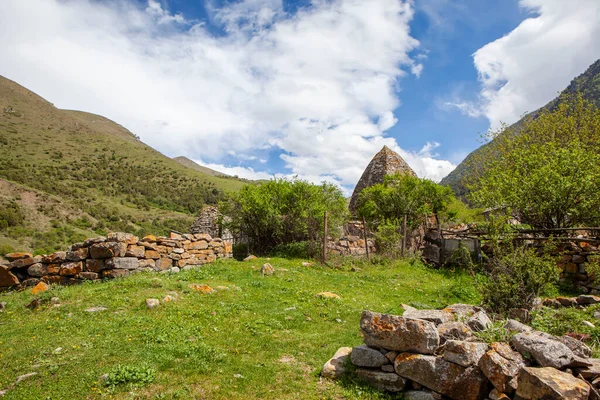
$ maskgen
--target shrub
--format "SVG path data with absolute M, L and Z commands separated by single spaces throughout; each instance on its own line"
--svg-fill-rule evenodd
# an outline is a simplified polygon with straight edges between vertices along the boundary
M 386 220 L 380 224 L 375 235 L 377 246 L 381 254 L 395 258 L 400 254 L 401 249 L 402 235 L 400 232 L 401 223 L 397 220 Z
M 108 378 L 106 382 L 106 386 L 115 386 L 123 384 L 142 385 L 152 383 L 155 378 L 156 372 L 154 368 L 146 366 L 115 365 L 108 374 Z
M 274 249 L 270 252 L 273 257 L 278 257 L 290 259 L 303 259 L 310 258 L 315 255 L 317 251 L 316 247 L 313 243 L 306 241 L 301 241 L 292 243 L 279 245 L 273 248 Z
M 487 281 L 482 284 L 480 288 L 482 292 L 483 304 L 494 312 L 505 314 L 512 308 L 525 308 L 530 309 L 533 305 L 534 299 L 554 287 L 559 277 L 559 271 L 555 259 L 546 253 L 538 254 L 535 249 L 519 246 L 500 251 L 490 261 L 490 272 Z

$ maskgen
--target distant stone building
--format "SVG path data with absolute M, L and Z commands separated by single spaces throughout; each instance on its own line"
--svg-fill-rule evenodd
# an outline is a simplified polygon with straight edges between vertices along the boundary
M 356 214 L 358 205 L 358 199 L 360 192 L 364 189 L 383 182 L 386 175 L 391 175 L 397 173 L 406 174 L 416 176 L 415 172 L 408 165 L 401 156 L 386 146 L 384 146 L 381 151 L 376 154 L 363 173 L 353 192 L 349 205 L 349 209 L 351 213 Z

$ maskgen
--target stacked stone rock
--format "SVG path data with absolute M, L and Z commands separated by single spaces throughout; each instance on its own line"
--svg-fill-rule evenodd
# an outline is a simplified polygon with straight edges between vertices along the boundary
M 508 320 L 504 328 L 513 335 L 509 343 L 498 342 L 489 344 L 478 340 L 473 332 L 492 329 L 492 322 L 481 308 L 456 303 L 443 310 L 418 310 L 409 308 L 400 316 L 364 311 L 361 316 L 360 326 L 365 345 L 353 348 L 341 348 L 323 367 L 322 376 L 330 378 L 340 378 L 345 372 L 349 360 L 355 367 L 355 375 L 361 380 L 381 390 L 393 392 L 403 392 L 403 399 L 455 399 L 459 400 L 500 399 L 600 399 L 596 389 L 600 384 L 600 359 L 590 358 L 591 350 L 582 342 L 567 336 L 557 337 L 537 331 L 515 320 Z
M 599 248 L 587 242 L 575 242 L 564 245 L 561 251 L 562 255 L 558 265 L 562 272 L 561 279 L 569 281 L 575 282 L 582 292 L 588 293 L 594 295 L 600 295 L 600 284 L 591 279 L 586 269 L 586 265 L 590 260 L 590 256 L 598 256 L 600 253 Z
M 365 255 L 366 251 L 365 242 L 363 238 L 356 236 L 347 236 L 340 239 L 333 241 L 329 241 L 327 245 L 328 252 L 333 255 Z M 370 239 L 368 239 L 369 251 L 371 253 L 376 253 L 376 248 L 374 242 Z
M 137 271 L 165 271 L 178 272 L 180 268 L 186 269 L 212 262 L 219 258 L 232 257 L 232 248 L 230 243 L 219 238 L 213 238 L 207 234 L 180 234 L 172 233 L 167 237 L 155 237 L 150 235 L 141 239 L 129 233 L 110 233 L 105 237 L 92 238 L 80 243 L 73 244 L 67 251 L 60 251 L 49 255 L 33 256 L 28 253 L 7 253 L 6 258 L 10 261 L 8 265 L 0 266 L 0 288 L 33 286 L 40 282 L 64 284 L 78 283 L 83 281 L 124 276 Z

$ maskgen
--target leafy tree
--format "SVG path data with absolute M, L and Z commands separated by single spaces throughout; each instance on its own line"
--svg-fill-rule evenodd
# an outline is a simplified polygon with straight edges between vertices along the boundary
M 471 186 L 471 199 L 482 206 L 504 210 L 510 209 L 519 215 L 521 222 L 539 228 L 559 228 L 590 224 L 594 225 L 600 222 L 600 133 L 600 111 L 592 104 L 586 101 L 579 95 L 564 95 L 554 111 L 541 113 L 526 120 L 517 132 L 497 132 L 492 134 L 495 138 L 494 156 L 486 155 L 486 159 L 480 160 L 481 172 L 478 179 Z
M 424 218 L 430 215 L 438 215 L 447 210 L 449 205 L 454 199 L 453 193 L 449 187 L 441 186 L 432 181 L 404 174 L 395 174 L 384 177 L 384 182 L 365 189 L 360 193 L 358 211 L 360 216 L 365 216 L 377 226 L 387 221 L 400 221 L 407 215 L 407 226 L 412 229 L 417 227 L 424 222 Z
M 329 227 L 341 226 L 347 215 L 346 202 L 341 192 L 336 186 L 326 183 L 315 185 L 303 180 L 274 179 L 259 185 L 250 185 L 243 187 L 239 192 L 230 194 L 230 199 L 221 205 L 221 212 L 232 220 L 223 224 L 236 235 L 247 236 L 254 251 L 263 254 L 280 245 L 303 241 L 316 241 L 322 236 L 324 211 L 328 211 Z

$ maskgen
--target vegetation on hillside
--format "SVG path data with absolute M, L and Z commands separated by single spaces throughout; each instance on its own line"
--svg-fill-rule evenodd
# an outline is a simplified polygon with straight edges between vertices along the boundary
M 215 204 L 224 199 L 226 191 L 237 190 L 246 183 L 232 178 L 226 179 L 207 175 L 186 167 L 145 145 L 126 129 L 103 117 L 82 112 L 61 110 L 13 82 L 0 77 L 0 186 L 7 190 L 0 191 L 0 244 L 40 252 L 57 250 L 80 238 L 113 230 L 126 231 L 139 234 L 147 233 L 164 234 L 170 229 L 187 230 L 195 216 L 205 204 Z M 14 224 L 14 217 L 20 213 L 23 218 L 18 224 Z
M 557 109 L 561 103 L 561 97 L 571 94 L 580 93 L 583 98 L 600 109 L 600 59 L 589 67 L 584 73 L 573 79 L 569 85 L 558 97 L 547 104 L 543 107 L 525 116 L 520 120 L 506 129 L 506 133 L 513 132 L 519 132 L 523 123 L 527 120 L 537 118 L 537 116 L 545 112 L 551 112 Z M 467 186 L 475 180 L 474 174 L 481 169 L 481 160 L 496 157 L 495 150 L 497 139 L 485 144 L 471 153 L 446 177 L 441 182 L 441 184 L 450 186 L 458 197 L 465 197 L 469 190 Z
M 224 225 L 233 232 L 235 236 L 248 238 L 251 250 L 259 254 L 264 254 L 278 246 L 301 242 L 315 242 L 322 238 L 324 230 L 324 213 L 328 212 L 328 226 L 333 228 L 341 226 L 346 220 L 347 214 L 347 205 L 342 193 L 336 186 L 326 183 L 319 185 L 312 184 L 306 181 L 297 179 L 274 179 L 262 184 L 245 186 L 237 192 L 231 194 L 229 200 L 221 205 L 221 212 L 232 219 Z
M 502 210 L 508 209 L 517 215 L 522 223 L 538 228 L 558 228 L 580 226 L 597 226 L 600 222 L 600 136 L 600 111 L 595 105 L 588 102 L 580 95 L 565 95 L 555 110 L 551 112 L 543 112 L 535 118 L 524 121 L 518 134 L 499 134 L 495 139 L 495 150 L 497 157 L 480 159 L 481 174 L 471 187 L 470 199 L 481 206 Z

